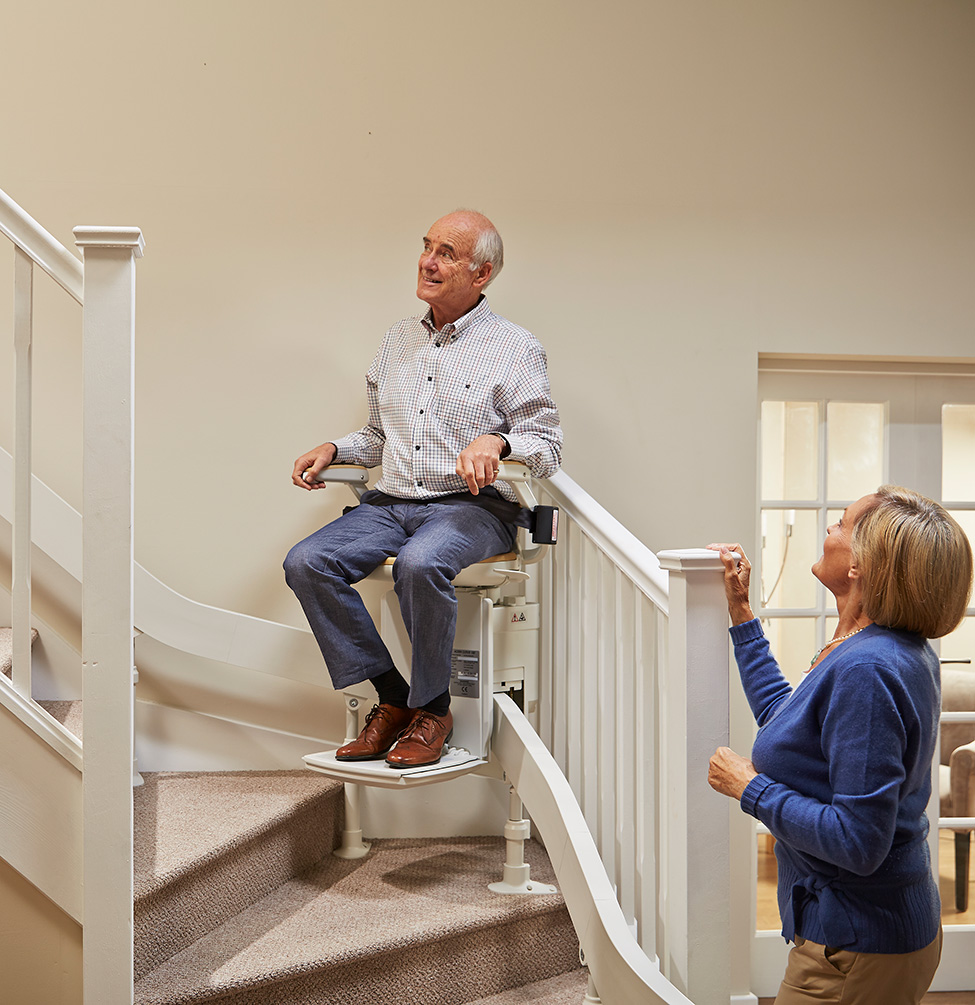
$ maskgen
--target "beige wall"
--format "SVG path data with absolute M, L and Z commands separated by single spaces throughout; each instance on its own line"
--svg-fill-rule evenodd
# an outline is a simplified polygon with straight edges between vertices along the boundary
M 81 1005 L 82 932 L 80 926 L 57 907 L 0 858 L 0 970 L 3 990 L 0 996 L 6 1005 Z
M 567 436 L 565 468 L 654 549 L 752 534 L 755 360 L 759 352 L 972 356 L 975 143 L 970 122 L 975 79 L 975 6 L 967 2 L 876 0 L 576 3 L 514 0 L 425 11 L 395 2 L 187 3 L 152 5 L 97 0 L 52 12 L 44 5 L 18 5 L 5 19 L 14 44 L 4 58 L 0 185 L 66 243 L 78 222 L 141 225 L 148 249 L 139 267 L 137 548 L 140 561 L 175 588 L 201 601 L 295 622 L 301 618 L 278 573 L 285 549 L 346 500 L 301 494 L 288 481 L 293 457 L 362 420 L 362 375 L 385 326 L 416 309 L 413 268 L 420 238 L 434 216 L 458 205 L 475 205 L 493 217 L 507 240 L 508 267 L 491 292 L 495 308 L 533 330 L 546 346 Z M 43 477 L 78 497 L 77 346 L 46 330 L 73 311 L 47 303 L 43 282 L 38 296 L 38 409 L 53 404 L 58 419 L 42 420 L 36 450 Z
M 281 3 L 91 1 L 74 5 L 16 4 L 4 12 L 5 51 L 0 66 L 0 185 L 66 244 L 76 223 L 141 225 L 148 249 L 139 267 L 137 548 L 140 561 L 176 589 L 204 602 L 301 623 L 278 569 L 285 549 L 345 502 L 340 492 L 307 496 L 289 485 L 293 457 L 362 420 L 362 375 L 385 326 L 416 309 L 413 274 L 420 237 L 434 216 L 462 204 L 492 215 L 506 239 L 509 266 L 490 294 L 496 309 L 533 330 L 547 347 L 566 432 L 565 469 L 655 550 L 753 534 L 756 357 L 761 352 L 962 356 L 975 355 L 973 329 L 975 6 L 966 0 L 715 0 L 609 0 L 601 4 L 531 0 L 425 6 L 379 1 L 285 0 Z M 78 342 L 58 331 L 74 314 L 37 281 L 37 463 L 43 477 L 76 502 L 79 488 Z M 0 281 L 0 318 L 9 318 L 10 281 Z M 9 446 L 9 408 L 0 417 L 0 440 Z

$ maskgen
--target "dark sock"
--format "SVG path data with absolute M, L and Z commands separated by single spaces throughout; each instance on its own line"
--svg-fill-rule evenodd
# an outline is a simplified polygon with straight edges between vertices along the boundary
M 423 706 L 423 709 L 437 716 L 442 717 L 446 715 L 449 709 L 450 703 L 450 694 L 448 690 Z
M 370 679 L 375 687 L 380 703 L 391 705 L 398 708 L 408 708 L 409 685 L 395 667 L 377 676 Z

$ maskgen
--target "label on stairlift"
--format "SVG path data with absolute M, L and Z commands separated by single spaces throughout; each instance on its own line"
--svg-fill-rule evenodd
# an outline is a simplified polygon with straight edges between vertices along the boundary
M 453 649 L 451 659 L 451 672 L 449 692 L 451 696 L 475 698 L 479 698 L 480 668 L 480 653 L 476 650 Z

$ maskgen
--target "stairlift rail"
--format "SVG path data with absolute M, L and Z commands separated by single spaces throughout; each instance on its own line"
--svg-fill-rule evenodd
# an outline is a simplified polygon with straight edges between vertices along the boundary
M 640 1001 L 653 1005 L 691 1005 L 690 1000 L 668 981 L 635 941 L 601 862 L 585 818 L 566 779 L 549 752 L 513 701 L 505 694 L 495 695 L 495 726 L 491 749 L 529 812 L 543 838 L 594 984 L 602 1001 L 610 1005 Z

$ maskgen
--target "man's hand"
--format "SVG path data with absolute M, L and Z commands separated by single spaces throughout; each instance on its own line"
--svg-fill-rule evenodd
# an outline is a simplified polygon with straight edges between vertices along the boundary
M 295 485 L 307 490 L 324 489 L 326 484 L 315 480 L 315 476 L 330 465 L 334 460 L 338 450 L 333 442 L 326 442 L 299 457 L 295 462 L 292 476 L 292 480 Z
M 719 747 L 711 758 L 709 764 L 708 782 L 713 789 L 720 793 L 740 801 L 741 796 L 748 784 L 758 773 L 751 762 L 727 747 Z
M 456 465 L 456 471 L 466 482 L 471 493 L 475 495 L 479 494 L 479 489 L 492 484 L 497 478 L 503 441 L 499 436 L 492 434 L 484 434 L 476 439 L 459 454 Z

